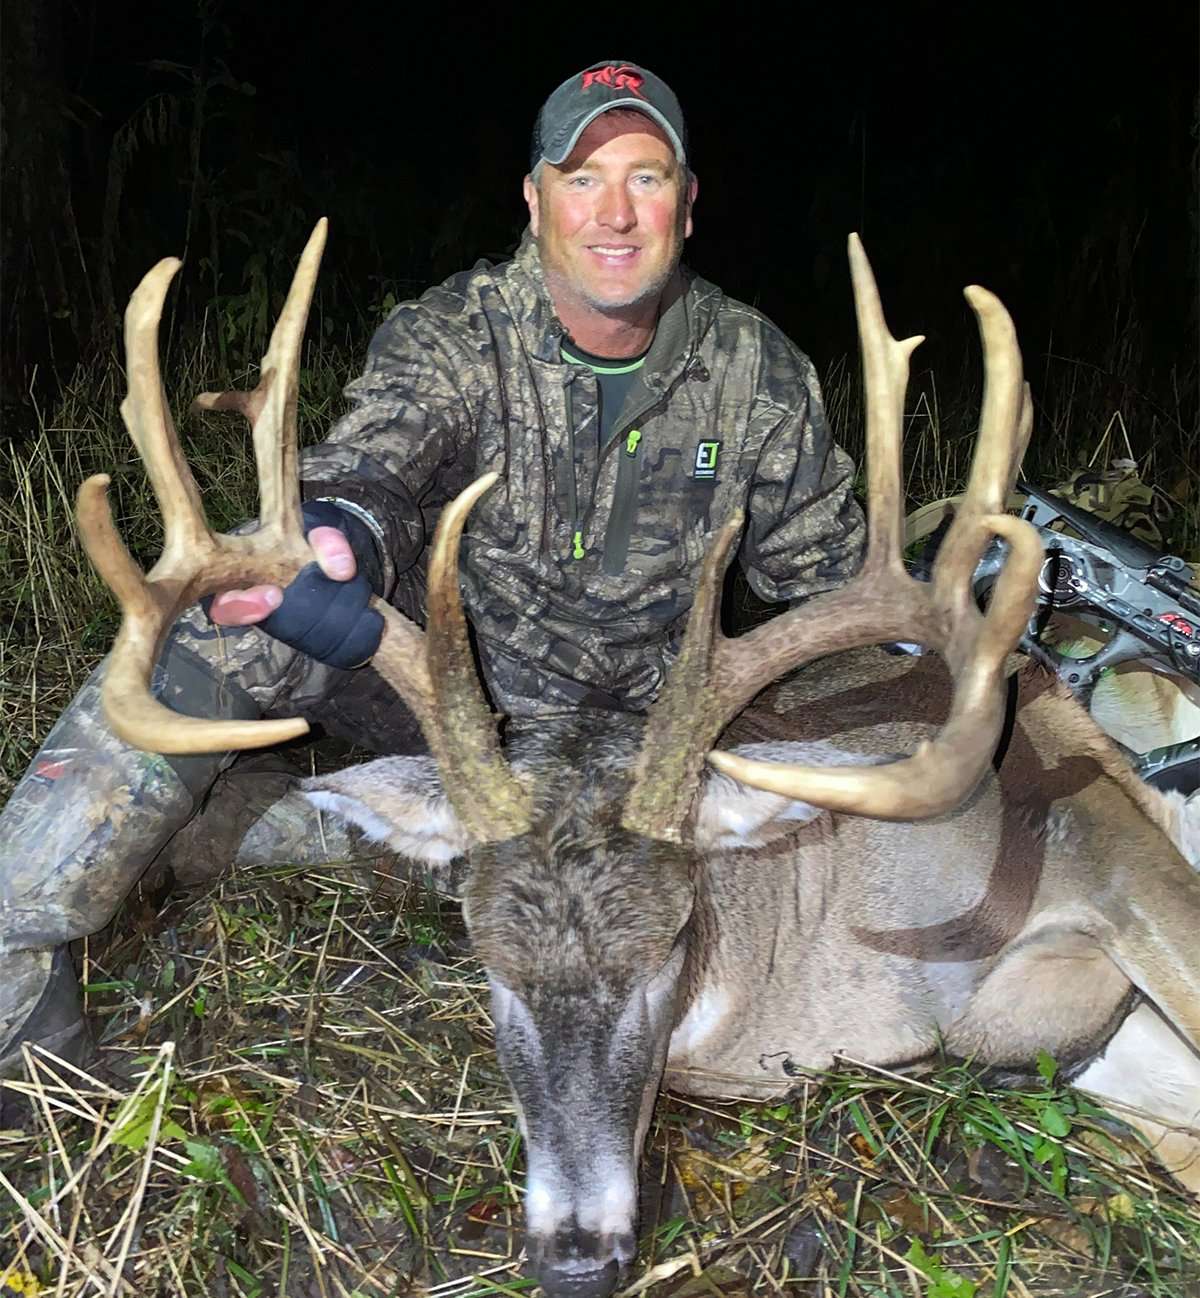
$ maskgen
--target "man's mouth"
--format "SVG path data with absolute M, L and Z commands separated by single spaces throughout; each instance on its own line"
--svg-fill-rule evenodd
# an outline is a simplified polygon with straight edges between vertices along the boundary
M 629 260 L 639 251 L 638 247 L 631 245 L 589 245 L 589 252 L 607 262 L 614 264 Z

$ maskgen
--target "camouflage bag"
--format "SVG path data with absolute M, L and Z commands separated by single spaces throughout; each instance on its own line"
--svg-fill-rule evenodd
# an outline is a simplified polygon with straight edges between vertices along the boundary
M 1102 519 L 1116 524 L 1128 532 L 1151 545 L 1161 547 L 1163 543 L 1160 525 L 1170 519 L 1173 509 L 1170 499 L 1164 492 L 1143 482 L 1138 475 L 1136 463 L 1131 459 L 1118 458 L 1106 469 L 1083 467 L 1078 469 L 1063 483 L 1051 489 L 1052 494 L 1080 507 Z

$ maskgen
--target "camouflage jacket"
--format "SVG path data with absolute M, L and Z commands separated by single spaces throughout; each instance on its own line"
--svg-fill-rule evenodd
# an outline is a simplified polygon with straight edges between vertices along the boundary
M 677 650 L 705 546 L 734 507 L 748 510 L 739 556 L 755 592 L 769 601 L 789 600 L 837 586 L 858 566 L 863 520 L 851 492 L 853 465 L 831 439 L 812 362 L 763 316 L 682 267 L 667 288 L 654 341 L 606 448 L 597 443 L 597 381 L 591 369 L 562 361 L 563 333 L 544 284 L 537 250 L 528 233 L 514 260 L 493 267 L 484 262 L 396 308 L 372 340 L 365 373 L 346 389 L 353 407 L 304 459 L 305 494 L 348 498 L 369 510 L 385 530 L 388 595 L 409 614 L 423 617 L 423 552 L 441 507 L 476 476 L 493 469 L 503 477 L 471 512 L 461 558 L 464 593 L 492 696 L 504 711 L 530 715 L 588 703 L 637 709 L 651 703 Z

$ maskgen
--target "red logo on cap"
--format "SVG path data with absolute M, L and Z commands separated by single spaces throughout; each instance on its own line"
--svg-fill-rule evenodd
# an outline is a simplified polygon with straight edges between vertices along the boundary
M 643 76 L 628 65 L 615 66 L 609 64 L 603 68 L 586 71 L 582 74 L 582 89 L 587 90 L 594 82 L 619 90 L 627 90 L 641 98 L 645 98 L 640 89 L 644 80 Z

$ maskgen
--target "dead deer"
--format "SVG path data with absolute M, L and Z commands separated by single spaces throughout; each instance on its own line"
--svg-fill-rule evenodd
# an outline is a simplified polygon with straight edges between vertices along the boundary
M 508 728 L 504 747 L 471 661 L 456 571 L 466 514 L 498 476 L 488 472 L 443 512 L 430 559 L 428 626 L 423 632 L 385 606 L 386 636 L 374 662 L 423 724 L 431 755 L 390 758 L 307 783 L 307 795 L 412 858 L 469 857 L 464 906 L 469 935 L 490 979 L 496 1040 L 527 1146 L 527 1239 L 532 1268 L 551 1295 L 606 1295 L 635 1251 L 637 1158 L 660 1084 L 708 1096 L 776 1096 L 843 1055 L 892 1068 L 918 1064 L 943 1051 L 1019 1075 L 1045 1049 L 1080 1084 L 1125 1107 L 1170 1170 L 1200 1191 L 1200 883 L 1170 841 L 1161 798 L 1137 782 L 1100 731 L 1060 688 L 1026 668 L 1007 758 L 998 777 L 990 766 L 1004 720 L 1010 651 L 1030 614 L 1041 553 L 1035 532 L 1002 509 L 1032 421 L 1014 330 L 1000 302 L 980 288 L 966 290 L 983 335 L 987 387 L 970 486 L 927 585 L 909 579 L 902 562 L 900 431 L 912 338 L 899 343 L 888 333 L 869 266 L 856 237 L 849 248 L 866 375 L 870 503 L 868 555 L 857 579 L 733 641 L 717 630 L 719 584 L 741 517 L 721 525 L 704 562 L 681 656 L 650 715 L 583 714 Z M 309 557 L 299 529 L 295 413 L 300 339 L 325 233 L 322 222 L 307 247 L 253 392 L 200 397 L 201 406 L 241 409 L 252 422 L 262 490 L 261 527 L 251 536 L 211 535 L 174 433 L 158 373 L 156 329 L 175 261 L 159 263 L 134 294 L 125 319 L 130 393 L 121 409 L 160 499 L 166 533 L 163 557 L 144 577 L 116 537 L 101 475 L 82 485 L 77 516 L 88 554 L 119 598 L 124 616 L 104 684 L 110 723 L 131 744 L 177 753 L 268 744 L 303 730 L 304 722 L 214 722 L 171 714 L 147 686 L 158 649 L 176 613 L 203 594 L 234 585 L 287 580 Z M 1011 551 L 985 615 L 970 598 L 970 573 L 993 534 Z M 891 640 L 917 641 L 937 649 L 953 685 L 931 667 L 861 648 Z M 772 681 L 819 657 L 821 662 L 742 710 Z M 738 714 L 731 736 L 755 739 L 718 754 L 707 751 Z

